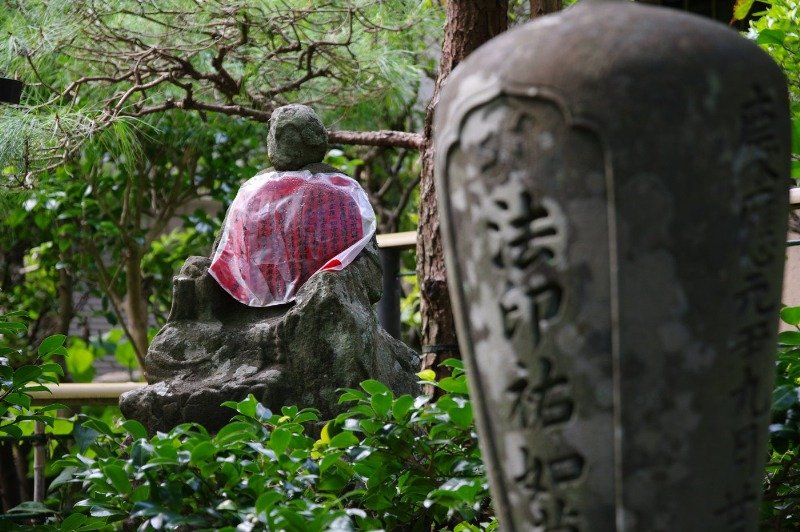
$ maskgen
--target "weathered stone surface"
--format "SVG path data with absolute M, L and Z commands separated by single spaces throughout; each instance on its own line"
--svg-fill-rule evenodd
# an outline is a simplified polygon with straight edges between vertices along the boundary
M 485 458 L 490 466 L 495 507 L 504 530 L 703 531 L 756 530 L 774 363 L 774 347 L 783 259 L 789 158 L 789 125 L 785 83 L 778 67 L 759 49 L 720 24 L 674 11 L 630 2 L 589 2 L 506 33 L 475 52 L 454 71 L 441 97 L 436 116 L 436 173 L 451 290 Z
M 168 321 L 155 338 L 146 356 L 146 377 L 150 385 L 122 395 L 119 406 L 126 417 L 139 420 L 151 431 L 166 430 L 182 422 L 195 421 L 214 431 L 227 422 L 235 411 L 219 406 L 226 400 L 240 401 L 250 392 L 274 411 L 285 405 L 318 408 L 325 419 L 339 411 L 337 388 L 356 387 L 360 381 L 371 378 L 385 383 L 397 394 L 418 392 L 416 373 L 419 361 L 415 352 L 391 336 L 379 326 L 373 306 L 381 297 L 382 281 L 378 249 L 374 238 L 352 263 L 341 271 L 323 271 L 315 274 L 301 287 L 293 303 L 266 307 L 250 307 L 239 302 L 222 289 L 208 271 L 212 259 L 205 257 L 190 257 L 174 280 L 172 309 Z M 304 160 L 314 163 L 293 168 L 319 173 L 335 172 L 335 168 L 319 163 L 324 154 L 314 152 L 319 145 L 313 135 L 281 135 L 281 126 L 295 131 L 299 115 L 301 127 L 308 117 L 302 105 L 277 110 L 271 125 L 279 143 L 287 139 L 295 151 L 306 152 L 296 156 L 279 146 L 277 151 L 287 155 L 288 165 Z
M 273 113 L 270 120 L 270 128 L 268 136 L 268 155 L 273 166 L 277 170 L 295 170 L 310 164 L 321 162 L 328 150 L 328 142 L 327 131 L 320 119 L 311 108 L 303 105 L 288 105 L 277 108 Z
M 322 272 L 314 276 L 302 287 L 294 304 L 263 308 L 248 307 L 237 302 L 221 289 L 207 271 L 210 259 L 203 257 L 190 257 L 174 281 L 173 307 L 168 322 L 155 338 L 147 354 L 147 378 L 150 386 L 125 394 L 119 404 L 126 417 L 143 421 L 150 431 L 165 430 L 181 422 L 196 421 L 213 430 L 227 422 L 234 411 L 218 406 L 225 400 L 242 400 L 249 392 L 273 410 L 289 404 L 318 407 L 325 418 L 337 412 L 337 388 L 356 387 L 363 379 L 372 378 L 385 382 L 398 393 L 416 393 L 417 356 L 412 350 L 386 333 L 378 324 L 372 306 L 380 297 L 380 268 L 377 248 L 373 241 L 355 262 L 341 272 Z

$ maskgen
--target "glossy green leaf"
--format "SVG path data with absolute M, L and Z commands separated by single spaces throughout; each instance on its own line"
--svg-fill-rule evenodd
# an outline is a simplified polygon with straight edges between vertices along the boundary
M 349 431 L 344 431 L 332 437 L 329 446 L 335 448 L 344 448 L 359 444 L 358 438 L 351 432 Z
M 359 390 L 352 389 L 348 389 L 338 390 L 342 392 L 338 401 L 339 404 L 352 401 L 357 401 L 366 398 L 366 394 Z
M 300 412 L 294 420 L 295 423 L 305 423 L 311 421 L 318 421 L 319 417 L 317 413 L 310 411 Z
M 143 425 L 139 422 L 135 420 L 127 420 L 122 423 L 122 428 L 127 432 L 135 439 L 147 439 L 148 435 L 147 431 Z
M 416 373 L 416 374 L 422 381 L 427 382 L 434 382 L 436 379 L 436 372 L 430 369 L 426 369 Z
M 20 388 L 20 392 L 27 394 L 34 392 L 49 392 L 51 391 L 48 387 L 43 384 L 38 384 L 31 382 Z M 45 378 L 40 376 L 37 380 L 41 381 Z
M 790 345 L 800 345 L 800 331 L 784 331 L 778 334 L 778 340 L 781 344 Z
M 798 389 L 796 386 L 789 384 L 785 384 L 778 386 L 776 386 L 772 393 L 772 409 L 780 411 L 787 410 L 800 402 L 800 398 L 798 396 Z
M 393 403 L 392 408 L 392 412 L 393 416 L 396 420 L 401 421 L 405 419 L 408 413 L 413 406 L 414 401 L 412 397 L 408 394 L 404 394 L 397 398 Z
M 371 404 L 377 416 L 381 417 L 385 417 L 388 413 L 392 407 L 393 400 L 391 394 L 387 393 L 379 393 L 371 396 Z
M 150 486 L 147 484 L 143 484 L 134 489 L 130 496 L 130 500 L 133 502 L 145 501 L 149 498 L 150 494 Z
M 46 412 L 57 410 L 65 410 L 69 408 L 66 405 L 61 403 L 50 403 L 40 407 L 36 407 L 36 411 L 41 413 Z
M 22 435 L 22 431 L 17 425 L 11 424 L 6 424 L 4 425 L 0 425 L 0 433 L 4 433 L 9 435 L 15 438 L 20 438 Z
M 800 324 L 800 307 L 784 307 L 780 312 L 780 316 L 783 321 L 790 325 L 796 326 L 796 325 Z
M 16 515 L 24 514 L 33 518 L 35 517 L 42 518 L 55 513 L 52 509 L 47 508 L 42 502 L 34 501 L 26 501 L 19 504 L 10 510 L 7 514 Z
M 85 418 L 81 423 L 83 427 L 92 429 L 96 431 L 101 434 L 114 438 L 119 435 L 106 423 L 102 420 L 97 418 Z
M 441 366 L 448 367 L 456 369 L 463 369 L 464 365 L 463 360 L 455 358 L 447 358 L 438 363 Z
M 459 427 L 465 429 L 470 427 L 473 422 L 473 416 L 471 407 L 468 403 L 465 407 L 459 408 L 455 408 L 448 410 L 448 414 L 453 422 Z
M 384 427 L 384 421 L 381 419 L 373 419 L 369 417 L 365 417 L 359 421 L 359 426 L 363 432 L 369 435 L 373 435 L 377 433 L 380 429 Z M 376 413 L 376 416 L 380 415 Z
M 369 379 L 364 381 L 360 383 L 360 386 L 367 392 L 371 395 L 387 393 L 391 393 L 389 389 L 382 383 L 376 380 Z
M 70 466 L 63 469 L 56 478 L 51 481 L 48 486 L 48 491 L 51 492 L 56 488 L 60 486 L 68 483 L 73 480 L 74 475 L 78 470 L 78 468 L 74 466 Z
M 26 318 L 30 315 L 27 311 L 21 310 L 15 310 L 17 311 L 12 311 L 4 313 L 5 314 L 0 315 L 0 318 L 4 318 L 5 319 L 13 317 L 22 317 Z
M 0 321 L 0 334 L 13 334 L 27 331 L 27 326 L 23 323 L 18 322 L 14 322 Z
M 468 394 L 468 390 L 466 380 L 463 376 L 461 377 L 447 377 L 439 381 L 438 386 L 449 393 Z
M 284 453 L 288 446 L 292 436 L 290 432 L 284 428 L 278 427 L 271 432 L 269 443 L 270 447 L 278 454 Z
M 241 413 L 247 416 L 251 417 L 255 417 L 256 413 L 256 406 L 257 402 L 252 394 L 249 394 L 246 399 L 237 403 L 236 409 Z
M 229 499 L 226 499 L 220 503 L 216 506 L 216 510 L 230 511 L 234 511 L 238 509 L 238 508 L 235 502 Z
M 0 357 L 7 357 L 10 355 L 14 355 L 18 354 L 18 350 L 8 347 L 0 346 Z M 0 363 L 0 367 L 7 367 L 8 362 L 6 358 L 6 363 Z
M 90 516 L 95 517 L 99 517 L 104 518 L 112 516 L 116 514 L 110 509 L 104 506 L 98 505 L 93 505 L 90 509 Z
M 736 0 L 734 5 L 733 12 L 733 18 L 736 20 L 744 20 L 747 16 L 755 0 Z
M 339 461 L 341 457 L 344 453 L 341 451 L 336 451 L 326 455 L 320 462 L 319 467 L 321 473 L 325 473 L 329 468 Z
M 38 352 L 40 356 L 44 356 L 49 354 L 59 348 L 63 346 L 66 339 L 66 335 L 58 334 L 57 335 L 53 335 L 46 338 L 42 341 L 39 347 Z
M 31 404 L 31 399 L 30 395 L 24 393 L 14 392 L 5 396 L 4 401 L 9 404 L 19 407 L 26 408 L 30 408 Z
M 243 422 L 233 422 L 222 428 L 217 434 L 214 440 L 220 445 L 227 445 L 239 441 L 247 440 L 252 437 L 253 429 L 249 423 Z
M 786 38 L 785 32 L 778 29 L 764 29 L 758 32 L 756 42 L 760 45 L 783 45 Z
M 112 464 L 113 465 L 107 465 L 102 468 L 103 473 L 106 475 L 114 487 L 120 494 L 124 494 L 126 495 L 130 493 L 132 488 L 130 480 L 124 470 L 120 467 Z
M 281 407 L 281 411 L 282 415 L 292 418 L 297 415 L 297 414 L 299 410 L 296 406 L 292 405 L 289 405 Z
M 14 372 L 13 379 L 13 383 L 15 387 L 19 387 L 29 382 L 34 381 L 43 373 L 40 367 L 32 365 L 26 365 L 19 368 Z
M 46 363 L 39 366 L 43 373 L 54 373 L 63 376 L 64 372 L 62 366 L 56 363 Z
M 143 440 L 136 440 L 131 446 L 131 454 L 130 454 L 132 465 L 135 467 L 140 467 L 149 462 L 152 456 L 154 449 L 153 445 Z
M 255 506 L 256 512 L 260 514 L 269 512 L 277 502 L 284 498 L 282 494 L 276 491 L 270 490 L 260 495 L 257 500 Z
M 206 441 L 198 444 L 191 451 L 191 458 L 190 462 L 194 465 L 197 465 L 202 462 L 206 461 L 216 453 L 217 449 L 211 442 Z
M 81 452 L 85 452 L 94 441 L 98 438 L 99 434 L 98 431 L 84 425 L 83 423 L 79 422 L 74 424 L 73 431 L 73 436 L 78 447 Z

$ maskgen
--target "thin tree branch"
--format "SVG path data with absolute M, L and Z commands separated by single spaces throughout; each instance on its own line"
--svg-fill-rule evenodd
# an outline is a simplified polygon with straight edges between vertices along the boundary
M 125 314 L 121 310 L 122 302 L 111 284 L 112 282 L 104 263 L 96 247 L 92 241 L 88 238 L 87 243 L 87 248 L 94 260 L 98 268 L 104 289 L 107 294 L 117 316 L 121 327 L 125 335 L 128 339 L 133 349 L 142 370 L 145 368 L 145 356 L 140 351 L 131 332 L 127 326 Z

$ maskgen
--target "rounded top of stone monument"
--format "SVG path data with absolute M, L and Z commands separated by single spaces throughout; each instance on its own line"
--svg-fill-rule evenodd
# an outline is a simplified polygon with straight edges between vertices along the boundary
M 270 119 L 270 128 L 268 136 L 268 156 L 275 169 L 280 171 L 287 170 L 298 170 L 309 164 L 321 162 L 328 150 L 328 139 L 327 130 L 318 116 L 309 106 L 293 104 L 280 107 L 274 110 Z

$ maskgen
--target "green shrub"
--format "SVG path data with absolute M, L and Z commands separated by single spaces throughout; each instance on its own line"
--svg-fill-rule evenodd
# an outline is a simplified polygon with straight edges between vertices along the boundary
M 796 329 L 780 333 L 777 361 L 777 376 L 773 396 L 768 455 L 764 487 L 764 499 L 761 511 L 762 528 L 773 530 L 800 529 L 800 307 L 785 307 L 781 312 L 781 318 Z
M 53 416 L 47 413 L 65 406 L 58 404 L 52 404 L 32 411 L 31 406 L 31 392 L 49 390 L 44 385 L 48 383 L 58 383 L 58 377 L 63 374 L 63 370 L 59 364 L 50 361 L 53 357 L 67 355 L 63 345 L 66 338 L 62 335 L 55 335 L 45 338 L 41 343 L 36 354 L 31 357 L 26 355 L 22 350 L 10 347 L 4 337 L 24 332 L 27 328 L 26 324 L 18 319 L 27 317 L 24 312 L 14 312 L 0 315 L 0 433 L 18 438 L 24 434 L 18 425 L 22 420 L 38 421 L 53 426 Z M 15 368 L 12 361 L 32 359 L 32 363 L 21 365 Z
M 38 391 L 48 391 L 46 384 L 58 383 L 59 376 L 63 376 L 63 370 L 60 365 L 52 361 L 54 357 L 67 355 L 64 347 L 65 335 L 55 335 L 45 338 L 34 353 L 12 346 L 13 341 L 27 331 L 27 314 L 22 311 L 0 314 L 0 435 L 5 438 L 20 439 L 31 434 L 32 422 L 39 422 L 52 428 L 55 423 L 54 411 L 67 407 L 54 403 L 46 406 L 33 408 L 31 393 Z M 6 514 L 0 513 L 0 529 L 6 529 L 7 519 L 23 519 L 29 516 L 35 516 L 46 510 L 40 503 L 25 502 Z M 3 479 L 7 486 L 13 482 L 14 476 Z
M 99 420 L 79 419 L 82 436 L 73 452 L 60 461 L 61 474 L 52 482 L 48 505 L 57 512 L 40 530 L 87 530 L 101 528 L 189 530 L 202 529 L 247 531 L 252 530 L 470 530 L 495 529 L 484 468 L 480 458 L 466 383 L 459 361 L 451 361 L 455 374 L 435 384 L 447 392 L 435 402 L 426 397 L 394 396 L 386 386 L 372 379 L 361 383 L 361 389 L 344 389 L 340 401 L 350 403 L 348 410 L 320 428 L 316 411 L 285 406 L 279 414 L 270 411 L 250 396 L 240 403 L 225 403 L 239 414 L 214 436 L 197 424 L 183 424 L 168 432 L 149 437 L 139 422 L 128 420 L 113 428 Z M 317 429 L 320 438 L 310 437 L 307 431 Z

